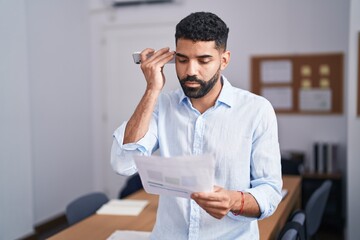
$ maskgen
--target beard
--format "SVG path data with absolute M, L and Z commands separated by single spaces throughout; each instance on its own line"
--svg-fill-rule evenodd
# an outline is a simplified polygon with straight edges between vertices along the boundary
M 210 80 L 206 81 L 199 79 L 195 76 L 188 76 L 182 79 L 179 78 L 179 75 L 178 77 L 181 86 L 185 95 L 190 98 L 201 98 L 207 94 L 214 87 L 218 80 L 220 75 L 220 67 Z M 198 87 L 189 87 L 185 86 L 186 82 L 195 82 L 200 84 L 200 86 Z

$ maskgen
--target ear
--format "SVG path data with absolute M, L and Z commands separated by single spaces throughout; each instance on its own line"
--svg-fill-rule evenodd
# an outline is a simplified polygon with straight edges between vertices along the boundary
M 227 66 L 229 64 L 230 58 L 230 51 L 226 51 L 228 50 L 224 51 L 221 55 L 221 70 L 224 70 Z

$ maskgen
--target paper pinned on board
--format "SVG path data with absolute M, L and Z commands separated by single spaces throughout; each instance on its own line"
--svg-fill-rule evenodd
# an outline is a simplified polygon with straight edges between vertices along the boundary
M 117 199 L 113 199 L 108 202 L 108 203 L 104 204 L 101 208 L 97 210 L 96 214 L 113 215 L 122 215 L 135 216 L 139 215 L 144 208 L 148 205 L 149 201 L 147 200 L 124 199 L 123 200 Z
M 262 96 L 269 100 L 273 106 L 276 110 L 291 110 L 293 107 L 293 98 L 292 89 L 289 87 L 264 87 L 262 90 Z
M 266 60 L 261 62 L 260 71 L 261 77 L 261 81 L 264 83 L 291 83 L 292 81 L 292 62 L 289 60 Z
M 203 155 L 185 156 L 168 158 L 157 156 L 134 156 L 134 160 L 138 169 L 144 189 L 148 193 L 160 195 L 167 195 L 186 198 L 190 198 L 191 193 L 196 192 L 209 192 L 213 190 L 215 169 L 214 164 L 214 156 L 210 155 Z
M 332 105 L 332 91 L 328 88 L 315 88 L 311 89 L 304 89 L 300 90 L 299 95 L 299 109 L 302 111 L 314 111 L 327 112 L 331 111 Z

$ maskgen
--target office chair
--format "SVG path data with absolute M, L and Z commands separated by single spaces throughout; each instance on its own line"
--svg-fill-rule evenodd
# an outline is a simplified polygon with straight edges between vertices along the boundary
M 72 225 L 93 214 L 104 204 L 109 201 L 108 197 L 103 193 L 99 192 L 96 192 L 85 195 L 84 195 L 74 200 L 67 205 L 66 210 L 66 217 L 69 225 Z
M 305 226 L 305 222 L 306 218 L 304 211 L 300 210 L 296 210 L 291 216 L 281 231 L 278 237 L 278 240 L 306 240 Z
M 143 188 L 143 186 L 140 177 L 138 173 L 136 173 L 128 179 L 125 186 L 120 192 L 118 198 L 119 196 L 119 199 L 125 198 L 127 196 Z
M 305 206 L 306 222 L 306 231 L 307 239 L 311 239 L 311 237 L 315 235 L 321 223 L 321 222 L 325 208 L 329 195 L 332 184 L 331 180 L 325 180 L 327 181 L 323 182 L 321 186 L 313 192 Z
M 322 185 L 313 192 L 306 204 L 304 211 L 300 210 L 295 211 L 289 219 L 280 233 L 277 240 L 301 240 L 305 239 L 310 240 L 317 232 L 321 222 L 325 208 L 332 184 L 331 180 L 326 180 Z

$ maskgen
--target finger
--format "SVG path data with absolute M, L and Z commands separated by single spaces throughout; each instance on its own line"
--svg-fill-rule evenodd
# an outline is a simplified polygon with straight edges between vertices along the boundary
M 199 200 L 201 201 L 196 201 L 199 206 L 203 209 L 210 215 L 218 219 L 220 219 L 226 215 L 229 211 L 230 210 L 227 206 L 226 208 L 227 205 L 220 204 L 219 202 L 209 202 L 203 201 Z
M 163 67 L 163 66 L 174 58 L 175 52 L 173 51 L 169 51 L 169 50 L 168 46 L 167 48 L 163 48 L 157 51 L 144 51 L 144 53 L 142 57 L 141 58 L 141 62 L 143 65 L 147 65 L 149 64 L 158 67 Z M 145 59 L 143 59 L 143 58 L 145 54 L 147 54 Z
M 217 209 L 224 210 L 229 209 L 230 206 L 228 202 L 226 201 L 204 201 L 200 200 L 196 202 L 198 203 L 198 205 L 205 209 Z
M 140 54 L 141 61 L 142 63 L 146 61 L 149 57 L 150 56 L 154 54 L 155 52 L 155 50 L 151 48 L 147 48 L 143 50 Z
M 227 216 L 228 211 L 227 210 L 211 209 L 206 209 L 205 211 L 210 215 L 218 219 L 220 219 L 224 217 L 226 214 Z
M 192 194 L 196 197 L 200 197 L 205 198 L 208 196 L 212 193 L 218 193 L 223 190 L 223 188 L 219 186 L 215 185 L 213 187 L 213 192 L 196 192 Z M 175 55 L 175 52 L 174 53 Z
M 165 53 L 168 53 L 170 49 L 169 47 L 164 47 L 166 48 L 162 48 L 156 51 L 153 56 L 156 57 L 161 55 Z
M 158 62 L 161 63 L 165 64 L 166 63 L 170 62 L 175 56 L 175 52 L 174 51 L 170 52 L 169 52 L 161 56 L 161 60 L 160 58 Z
M 156 51 L 154 49 L 150 48 L 148 48 L 144 50 L 143 51 L 145 59 L 142 60 L 146 61 L 145 60 L 153 61 L 153 60 L 158 58 L 158 57 L 163 55 L 165 53 L 169 52 L 169 48 L 167 47 L 165 48 L 163 48 Z
M 205 201 L 220 201 L 222 199 L 221 195 L 217 194 L 219 193 L 209 192 L 197 192 L 199 193 L 195 193 L 191 196 L 193 196 L 193 200 L 194 199 Z
M 151 60 L 155 62 L 157 64 L 163 65 L 170 61 L 174 56 L 175 52 L 173 51 L 169 51 L 168 47 L 166 51 L 166 49 L 162 49 L 162 51 L 157 51 L 152 57 L 151 55 Z

